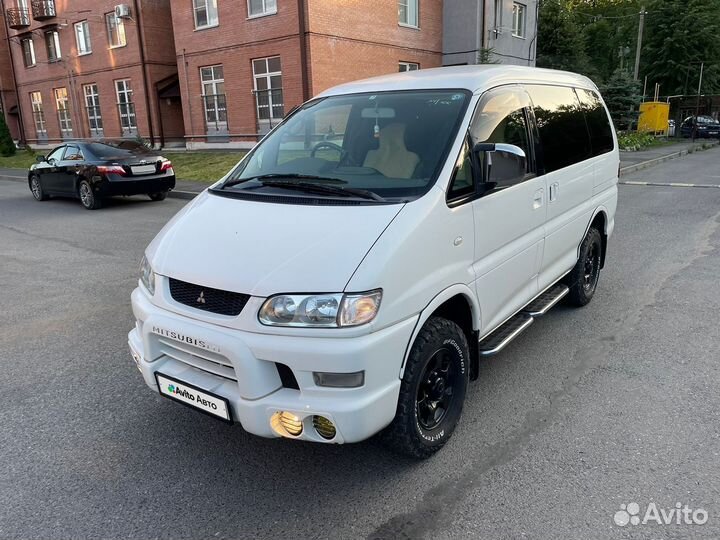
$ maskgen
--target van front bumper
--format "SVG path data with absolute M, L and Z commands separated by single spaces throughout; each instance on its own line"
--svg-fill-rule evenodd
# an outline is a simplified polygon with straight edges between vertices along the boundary
M 155 372 L 170 376 L 228 400 L 233 420 L 241 424 L 246 431 L 264 437 L 280 437 L 271 426 L 271 417 L 284 410 L 302 419 L 303 431 L 296 438 L 315 442 L 348 443 L 367 439 L 388 425 L 395 416 L 400 385 L 399 375 L 403 358 L 417 320 L 413 317 L 375 332 L 355 337 L 322 338 L 264 334 L 231 329 L 206 323 L 159 308 L 151 303 L 145 292 L 137 288 L 132 295 L 132 305 L 137 324 L 128 336 L 131 354 L 147 385 L 158 393 Z M 353 373 L 364 370 L 364 384 L 356 388 L 331 388 L 316 385 L 312 372 Z M 324 438 L 313 428 L 313 415 L 324 416 L 335 425 L 337 435 L 329 440 Z M 284 364 L 290 368 L 298 382 L 299 390 L 283 387 L 276 363 Z M 207 358 L 223 362 L 229 367 L 207 362 Z M 222 375 L 211 371 L 222 371 Z

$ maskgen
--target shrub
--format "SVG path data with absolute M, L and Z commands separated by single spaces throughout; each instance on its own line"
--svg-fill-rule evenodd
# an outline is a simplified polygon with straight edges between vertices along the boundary
M 4 114 L 0 114 L 0 155 L 6 157 L 15 155 L 16 151 L 16 147 L 14 142 L 9 131 L 9 129 L 5 120 Z
M 629 132 L 618 132 L 618 142 L 620 150 L 629 151 L 637 151 L 651 146 L 657 142 L 653 135 L 645 133 Z

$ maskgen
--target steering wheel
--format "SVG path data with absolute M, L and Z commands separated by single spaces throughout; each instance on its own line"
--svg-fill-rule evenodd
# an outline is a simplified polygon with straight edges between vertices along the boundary
M 340 165 L 344 162 L 350 165 L 353 165 L 352 161 L 347 151 L 341 146 L 336 144 L 329 141 L 321 141 L 313 147 L 309 156 L 314 158 L 317 151 L 321 149 L 329 149 L 338 151 L 340 154 L 340 156 L 338 164 Z

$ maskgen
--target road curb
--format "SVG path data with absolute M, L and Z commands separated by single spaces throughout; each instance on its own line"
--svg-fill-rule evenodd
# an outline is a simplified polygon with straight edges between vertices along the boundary
M 620 169 L 620 176 L 624 176 L 643 169 L 649 168 L 661 163 L 693 153 L 710 149 L 720 144 L 720 142 L 712 142 L 710 148 L 699 147 L 692 149 L 692 152 L 688 149 L 683 150 L 663 156 L 628 166 Z M 621 184 L 625 182 L 620 181 Z

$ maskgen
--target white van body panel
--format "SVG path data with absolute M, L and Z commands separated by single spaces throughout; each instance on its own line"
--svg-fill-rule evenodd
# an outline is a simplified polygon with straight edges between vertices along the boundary
M 400 73 L 342 85 L 323 92 L 319 97 L 398 90 L 466 90 L 473 94 L 433 186 L 420 197 L 397 204 L 319 205 L 287 204 L 234 199 L 205 192 L 180 211 L 153 240 L 145 254 L 156 275 L 154 296 L 141 284 L 131 294 L 136 323 L 128 338 L 131 353 L 147 385 L 157 391 L 155 372 L 161 372 L 227 399 L 233 418 L 247 431 L 267 438 L 280 436 L 270 427 L 271 416 L 281 410 L 296 414 L 306 426 L 300 438 L 310 441 L 340 443 L 364 440 L 389 424 L 395 416 L 404 367 L 413 343 L 425 322 L 447 301 L 460 296 L 469 305 L 474 340 L 489 334 L 537 295 L 565 275 L 577 261 L 579 247 L 594 218 L 602 213 L 606 237 L 612 236 L 617 198 L 618 151 L 616 137 L 613 151 L 542 176 L 454 205 L 447 203 L 447 194 L 473 114 L 484 91 L 507 85 L 548 84 L 598 90 L 587 77 L 564 72 L 514 66 L 462 66 Z M 382 289 L 382 299 L 376 318 L 368 324 L 345 328 L 299 328 L 268 326 L 258 320 L 258 312 L 269 296 L 285 293 L 349 293 Z M 251 296 L 237 317 L 214 314 L 175 302 L 169 291 L 169 278 Z M 315 383 L 315 372 L 349 374 L 364 371 L 364 384 L 356 388 L 328 388 Z M 321 438 L 312 427 L 312 415 L 323 415 L 335 424 L 338 436 L 329 441 Z M 163 329 L 212 345 L 214 353 L 166 338 Z M 224 378 L 202 368 L 205 355 L 238 375 Z M 297 389 L 284 387 L 276 364 L 288 365 L 297 380 Z M 554 183 L 557 197 L 549 201 L 549 189 Z
M 208 287 L 264 297 L 280 293 L 342 292 L 350 276 L 377 238 L 401 209 L 402 205 L 348 206 L 278 205 L 269 213 L 270 203 L 234 200 L 204 193 L 194 201 L 191 212 L 186 212 L 155 238 L 148 249 L 148 259 L 158 275 L 168 276 L 191 283 L 201 283 Z

